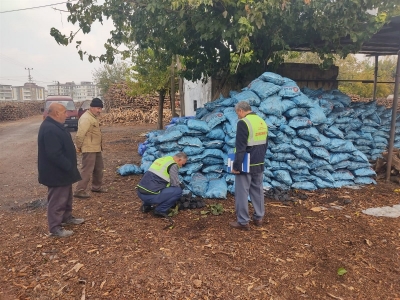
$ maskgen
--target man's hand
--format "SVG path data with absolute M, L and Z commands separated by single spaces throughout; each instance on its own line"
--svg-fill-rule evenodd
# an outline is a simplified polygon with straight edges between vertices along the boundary
M 184 183 L 181 182 L 179 185 L 182 190 L 186 187 Z
M 231 173 L 236 174 L 240 174 L 240 171 L 237 171 L 233 169 L 232 168 Z

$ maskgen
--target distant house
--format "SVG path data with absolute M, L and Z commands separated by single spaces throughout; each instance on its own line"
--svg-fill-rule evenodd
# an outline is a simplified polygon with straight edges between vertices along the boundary
M 72 81 L 73 82 L 60 83 L 58 84 L 48 85 L 48 95 L 61 95 L 68 96 L 72 97 L 74 101 L 82 102 L 80 101 L 90 100 L 95 97 L 100 97 L 100 90 L 94 82 L 82 81 L 79 85 Z
M 37 85 L 35 83 L 29 82 L 27 83 L 26 83 L 22 86 L 12 86 L 12 95 L 13 100 L 22 101 L 26 101 L 45 100 L 45 88 Z
M 0 101 L 11 101 L 13 99 L 12 94 L 12 86 L 10 85 L 4 85 L 0 84 Z

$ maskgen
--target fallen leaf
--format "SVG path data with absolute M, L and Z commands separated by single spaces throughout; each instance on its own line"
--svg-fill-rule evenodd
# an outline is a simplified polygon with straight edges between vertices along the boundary
M 298 286 L 294 287 L 299 291 L 304 294 L 306 293 L 306 290 L 305 290 Z
M 105 280 L 100 284 L 100 288 L 101 290 L 106 282 L 106 280 Z
M 195 279 L 194 281 L 193 279 L 193 283 L 196 288 L 200 288 L 202 284 L 202 281 L 197 279 Z
M 366 239 L 365 238 L 365 243 L 369 246 L 371 247 L 372 246 L 372 242 L 370 240 Z
M 40 248 L 44 247 L 42 246 L 44 245 L 39 244 L 35 247 Z

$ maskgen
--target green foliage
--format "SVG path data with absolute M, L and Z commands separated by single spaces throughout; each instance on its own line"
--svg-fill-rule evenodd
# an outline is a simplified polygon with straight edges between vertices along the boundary
M 337 270 L 337 274 L 340 276 L 342 276 L 347 273 L 347 270 L 345 268 L 341 267 Z
M 218 203 L 210 205 L 210 210 L 213 215 L 221 215 L 224 211 L 223 205 L 221 203 Z
M 101 90 L 101 94 L 104 95 L 108 91 L 112 84 L 124 81 L 126 81 L 126 78 L 129 73 L 129 66 L 126 62 L 120 61 L 116 61 L 111 65 L 105 64 L 101 67 L 93 71 L 93 75 L 95 83 L 99 86 Z
M 135 49 L 132 53 L 132 59 L 133 65 L 131 68 L 128 84 L 130 89 L 129 93 L 134 96 L 139 95 L 155 93 L 156 92 L 165 95 L 166 91 L 169 90 L 170 80 L 170 70 L 171 58 L 164 51 L 155 51 L 149 47 L 145 49 Z
M 176 216 L 179 212 L 179 207 L 178 203 L 175 207 L 170 209 L 168 215 L 170 217 Z
M 261 65 L 264 69 L 269 59 L 282 60 L 282 56 L 273 54 L 282 51 L 287 51 L 292 46 L 308 43 L 328 64 L 333 61 L 329 54 L 333 50 L 342 57 L 357 51 L 362 43 L 380 28 L 387 20 L 390 13 L 399 10 L 398 1 L 392 0 L 387 1 L 373 0 L 360 1 L 350 0 L 333 1 L 329 0 L 307 1 L 271 0 L 260 1 L 248 0 L 234 1 L 208 0 L 131 0 L 105 0 L 98 4 L 96 0 L 85 0 L 67 4 L 69 14 L 68 21 L 76 25 L 85 34 L 90 33 L 93 22 L 101 22 L 105 19 L 112 19 L 115 29 L 110 32 L 110 37 L 105 44 L 105 53 L 96 57 L 83 50 L 81 44 L 76 44 L 80 57 L 87 56 L 90 61 L 97 59 L 104 62 L 112 63 L 116 54 L 121 54 L 125 57 L 132 53 L 120 49 L 121 44 L 129 48 L 134 44 L 140 49 L 162 50 L 169 58 L 178 55 L 183 59 L 185 68 L 180 72 L 186 79 L 199 79 L 203 76 L 214 76 L 223 72 L 233 72 L 244 74 L 248 70 Z M 76 32 L 65 35 L 53 27 L 50 33 L 59 44 L 65 45 L 73 42 Z M 340 38 L 348 36 L 354 41 L 355 45 L 341 45 Z M 373 16 L 366 11 L 375 8 L 379 8 L 379 16 Z

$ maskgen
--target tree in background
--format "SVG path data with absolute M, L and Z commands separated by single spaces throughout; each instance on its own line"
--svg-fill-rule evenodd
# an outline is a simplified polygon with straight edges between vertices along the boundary
M 163 51 L 155 51 L 150 48 L 145 49 L 136 49 L 132 50 L 132 60 L 133 64 L 128 81 L 128 86 L 130 90 L 129 94 L 133 96 L 156 93 L 159 95 L 159 100 L 157 129 L 163 129 L 163 107 L 165 96 L 170 90 L 171 66 L 172 58 Z
M 104 96 L 108 91 L 111 86 L 115 83 L 126 81 L 127 75 L 129 75 L 129 66 L 127 62 L 121 61 L 115 61 L 112 65 L 105 64 L 99 68 L 93 71 L 93 77 L 96 84 L 101 90 L 101 94 Z
M 105 62 L 112 63 L 116 54 L 121 54 L 125 58 L 131 55 L 130 50 L 120 50 L 122 45 L 128 46 L 134 44 L 141 49 L 162 49 L 169 58 L 179 54 L 185 64 L 180 74 L 190 80 L 197 80 L 203 77 L 228 75 L 233 73 L 244 74 L 251 72 L 262 72 L 270 59 L 275 65 L 282 60 L 282 55 L 293 46 L 307 44 L 325 60 L 332 61 L 332 51 L 343 57 L 358 50 L 363 42 L 367 40 L 387 21 L 390 14 L 399 8 L 398 0 L 390 0 L 386 1 L 374 0 L 359 1 L 351 0 L 334 1 L 330 0 L 305 0 L 301 1 L 279 0 L 256 1 L 252 0 L 235 1 L 229 0 L 222 1 L 196 0 L 140 0 L 105 0 L 98 4 L 96 0 L 83 0 L 75 3 L 67 2 L 69 14 L 68 21 L 79 26 L 83 33 L 88 34 L 94 22 L 101 22 L 105 19 L 112 19 L 115 27 L 110 33 L 110 37 L 105 44 L 105 53 L 97 57 L 85 52 L 82 46 L 82 41 L 74 41 L 76 32 L 71 32 L 68 37 L 55 28 L 51 28 L 51 34 L 59 44 L 66 45 L 75 42 L 81 59 L 86 54 L 90 62 L 96 59 Z M 345 46 L 340 43 L 340 38 L 350 36 L 354 44 Z M 379 9 L 379 14 L 375 16 L 368 13 L 369 9 Z

